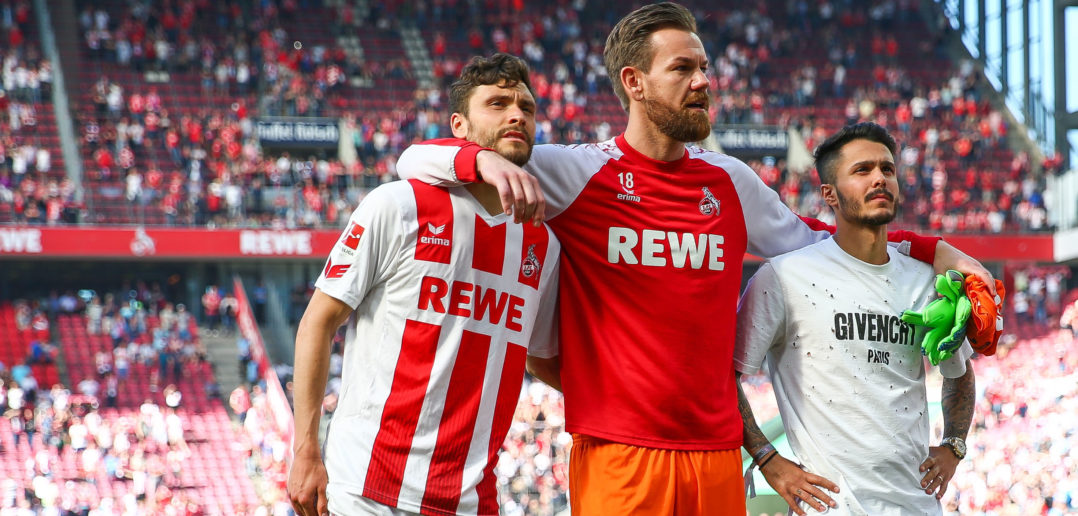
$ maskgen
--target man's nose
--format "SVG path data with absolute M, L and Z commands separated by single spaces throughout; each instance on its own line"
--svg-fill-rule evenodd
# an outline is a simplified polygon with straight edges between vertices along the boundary
M 691 89 L 696 90 L 700 90 L 702 89 L 706 91 L 710 87 L 710 82 L 707 75 L 704 70 L 698 70 L 694 73 L 690 87 Z
M 883 186 L 886 182 L 886 175 L 880 167 L 873 168 L 872 177 L 872 182 L 873 186 Z
M 519 124 L 523 122 L 525 117 L 524 111 L 517 105 L 513 104 L 508 107 L 506 111 L 507 121 L 510 124 Z

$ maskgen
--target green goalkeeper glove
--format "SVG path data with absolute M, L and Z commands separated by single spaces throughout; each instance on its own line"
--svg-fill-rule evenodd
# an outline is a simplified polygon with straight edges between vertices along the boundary
M 901 318 L 904 322 L 929 328 L 922 341 L 922 354 L 928 357 L 933 366 L 951 357 L 965 339 L 967 321 L 970 317 L 972 308 L 971 303 L 964 292 L 963 275 L 956 271 L 950 270 L 945 274 L 936 275 L 935 287 L 941 297 L 931 302 L 920 312 L 905 310 Z

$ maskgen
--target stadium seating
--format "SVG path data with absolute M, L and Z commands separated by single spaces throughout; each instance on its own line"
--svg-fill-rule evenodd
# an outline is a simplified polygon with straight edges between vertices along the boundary
M 5 185 L 9 178 L 0 179 L 0 190 L 11 189 L 13 199 L 15 191 L 30 192 L 27 187 L 34 185 L 33 194 L 26 194 L 26 201 L 5 200 L 6 195 L 0 195 L 0 224 L 12 222 L 21 218 L 26 205 L 35 201 L 41 201 L 41 222 L 47 221 L 45 202 L 48 197 L 47 185 L 50 180 L 60 182 L 65 176 L 64 160 L 61 151 L 56 113 L 47 88 L 40 83 L 32 98 L 19 98 L 16 91 L 6 92 L 0 102 L 5 108 L 0 110 L 0 147 L 5 148 L 8 158 L 25 145 L 48 152 L 50 165 L 47 172 L 37 173 L 34 160 L 29 163 L 25 182 L 17 189 L 11 184 Z M 4 48 L 0 56 L 18 58 L 25 67 L 41 69 L 47 61 L 42 55 L 42 47 L 36 21 L 30 10 L 24 14 L 16 13 L 13 22 L 22 35 L 23 43 L 14 47 Z M 15 116 L 16 110 L 9 110 L 9 104 L 18 104 L 28 110 L 26 116 L 18 116 L 18 122 L 9 118 Z
M 132 359 L 129 377 L 120 381 L 116 407 L 106 407 L 103 383 L 92 411 L 99 414 L 104 424 L 118 430 L 147 415 L 141 408 L 146 400 L 163 409 L 167 403 L 164 393 L 166 383 L 174 383 L 183 396 L 177 412 L 183 424 L 183 438 L 191 455 L 183 461 L 180 478 L 166 477 L 172 489 L 185 491 L 209 514 L 230 514 L 261 503 L 246 472 L 245 459 L 249 451 L 244 448 L 220 399 L 207 395 L 206 384 L 213 380 L 212 373 L 192 362 L 185 364 L 182 378 L 177 381 L 164 374 L 159 387 L 152 387 L 157 365 L 155 358 L 148 366 Z M 61 497 L 74 486 L 64 480 L 95 482 L 98 500 L 109 498 L 117 503 L 134 488 L 131 480 L 111 477 L 102 469 L 88 474 L 81 469 L 81 454 L 70 447 L 60 450 L 37 439 L 32 450 L 25 441 L 18 447 L 12 447 L 10 421 L 4 417 L 0 422 L 0 443 L 6 447 L 0 458 L 0 477 L 29 481 L 35 474 L 26 469 L 26 461 L 49 460 Z M 111 338 L 104 334 L 89 334 L 84 316 L 76 314 L 63 314 L 58 317 L 57 336 L 74 385 L 87 378 L 100 379 L 95 368 L 95 357 L 98 352 L 106 352 L 111 363 L 113 347 Z M 14 316 L 10 305 L 4 304 L 0 309 L 0 333 L 7 335 Z M 141 437 L 136 447 L 146 450 L 146 456 L 164 460 L 166 451 L 144 443 L 149 437 Z M 52 378 L 43 388 L 45 392 L 56 382 L 56 368 L 51 367 Z M 148 317 L 148 327 L 151 332 L 158 324 L 156 317 Z M 191 319 L 191 331 L 197 336 L 197 327 Z M 72 400 L 83 398 L 79 393 Z
M 51 333 L 49 329 L 36 329 L 32 327 L 20 330 L 16 322 L 15 310 L 11 303 L 0 303 L 0 342 L 4 342 L 0 349 L 0 363 L 5 364 L 8 370 L 21 364 L 28 365 L 33 376 L 41 387 L 46 388 L 59 381 L 59 375 L 53 358 L 49 358 L 48 362 L 28 362 L 28 358 L 32 355 L 32 344 L 36 341 L 44 345 L 50 342 Z
M 416 8 L 409 4 L 326 2 L 299 9 L 292 1 L 187 13 L 181 4 L 150 5 L 151 15 L 181 22 L 160 36 L 171 45 L 173 58 L 159 64 L 149 53 L 144 61 L 119 62 L 112 51 L 91 51 L 81 37 L 64 40 L 79 45 L 84 65 L 70 82 L 81 137 L 94 122 L 104 136 L 122 117 L 138 118 L 125 104 L 112 116 L 94 106 L 94 85 L 105 80 L 122 88 L 124 99 L 156 89 L 161 98 L 161 112 L 181 134 L 176 157 L 165 147 L 163 133 L 125 158 L 113 147 L 111 173 L 100 174 L 95 143 L 80 145 L 86 176 L 86 222 L 200 225 L 334 225 L 337 221 L 322 207 L 338 197 L 345 202 L 331 213 L 348 212 L 366 189 L 394 176 L 391 156 L 425 135 L 417 113 L 426 112 L 423 124 L 443 124 L 448 117 L 446 102 L 431 104 L 432 95 L 414 76 L 428 75 L 414 66 L 433 66 L 434 88 L 441 91 L 469 56 L 503 50 L 525 55 L 531 61 L 540 99 L 541 141 L 588 140 L 617 133 L 626 119 L 601 66 L 602 40 L 611 23 L 612 2 L 572 5 L 501 2 Z M 713 60 L 713 114 L 718 122 L 756 123 L 799 128 L 809 147 L 851 120 L 875 120 L 890 128 L 904 145 L 916 149 L 905 186 L 907 199 L 899 224 L 939 232 L 1046 230 L 1039 163 L 1024 163 L 1008 147 L 1002 119 L 981 93 L 990 87 L 972 69 L 950 59 L 912 4 L 887 9 L 832 4 L 808 5 L 804 13 L 793 11 L 799 4 L 771 0 L 748 6 L 718 6 L 705 2 L 686 2 L 700 16 L 700 35 Z M 273 174 L 278 151 L 258 151 L 250 135 L 239 137 L 243 156 L 221 156 L 234 128 L 249 128 L 250 117 L 293 114 L 304 111 L 354 121 L 361 136 L 358 165 L 348 165 L 347 179 L 315 176 L 322 202 L 300 193 L 300 181 Z M 815 196 L 814 177 L 806 172 L 783 170 L 774 186 L 800 214 L 827 216 L 828 209 Z M 81 5 L 108 13 L 110 38 L 127 39 L 141 30 L 141 23 L 126 2 L 113 0 Z M 246 196 L 257 178 L 274 191 L 261 193 L 279 204 L 266 212 L 220 209 L 220 189 L 236 184 L 246 208 L 253 203 Z M 248 88 L 241 89 L 232 76 L 218 86 L 216 72 L 245 52 L 257 69 Z M 929 98 L 929 112 L 900 125 L 895 118 L 913 97 Z M 142 175 L 142 194 L 129 194 L 121 161 L 131 161 Z M 191 176 L 183 146 L 192 154 L 207 154 L 197 175 Z M 23 220 L 15 205 L 0 201 L 0 220 Z M 831 86 L 837 63 L 845 63 L 846 77 L 842 90 Z M 202 133 L 194 140 L 181 129 L 196 121 Z M 59 143 L 54 128 L 40 137 L 47 146 Z M 419 43 L 432 63 L 417 54 L 404 51 Z M 43 105 L 41 130 L 54 119 Z M 968 137 L 973 151 L 955 149 Z M 750 167 L 762 169 L 761 160 L 749 159 Z M 275 88 L 270 77 L 282 78 Z
M 78 47 L 79 60 L 67 82 L 84 173 L 85 207 L 61 193 L 64 210 L 84 209 L 85 224 L 167 224 L 193 226 L 339 226 L 326 209 L 307 219 L 298 214 L 314 210 L 301 191 L 309 174 L 325 200 L 344 198 L 346 214 L 370 187 L 394 177 L 393 157 L 409 143 L 426 138 L 418 114 L 446 132 L 448 83 L 471 56 L 504 49 L 529 59 L 540 102 L 539 120 L 544 142 L 586 141 L 617 134 L 628 119 L 601 68 L 602 40 L 627 4 L 610 0 L 582 2 L 428 2 L 354 2 L 346 0 L 248 2 L 76 0 L 80 15 L 107 12 L 113 41 L 138 33 L 140 8 L 162 26 L 146 32 L 146 62 L 120 63 L 111 47 L 92 51 L 86 32 L 58 34 L 59 43 Z M 1038 207 L 1043 182 L 1039 164 L 1024 162 L 1019 143 L 1007 142 L 1008 127 L 984 129 L 986 121 L 999 118 L 977 71 L 946 53 L 913 2 L 715 2 L 687 0 L 700 22 L 700 36 L 712 60 L 712 113 L 718 123 L 759 123 L 798 130 L 809 148 L 852 120 L 876 120 L 896 134 L 901 145 L 916 148 L 901 226 L 937 232 L 1044 231 L 1028 213 Z M 1049 496 L 1058 505 L 1078 498 L 1064 468 L 1073 462 L 1073 452 L 1057 465 L 1062 449 L 1073 450 L 1074 404 L 1075 341 L 1064 332 L 1050 331 L 1033 298 L 1029 311 L 1009 318 L 1006 352 L 975 362 L 986 399 L 978 405 L 970 446 L 983 459 L 965 462 L 946 501 L 961 515 L 986 510 L 1038 512 Z M 146 398 L 164 408 L 164 388 L 173 382 L 184 395 L 180 413 L 192 455 L 184 464 L 178 490 L 197 500 L 207 514 L 236 512 L 263 504 L 253 485 L 281 472 L 267 443 L 234 428 L 220 400 L 207 396 L 213 373 L 187 361 L 180 379 L 161 373 L 156 358 L 147 366 L 132 358 L 130 376 L 120 384 L 115 408 L 101 403 L 97 411 L 110 426 L 136 418 Z M 528 382 L 497 469 L 504 514 L 554 514 L 566 507 L 569 437 L 563 425 L 560 394 L 536 382 Z M 308 113 L 355 121 L 359 162 L 343 179 L 296 171 L 308 156 L 289 156 L 290 174 L 276 174 L 280 150 L 259 149 L 249 130 L 257 116 L 289 116 L 298 109 L 295 94 L 313 103 Z M 0 110 L 0 139 L 6 153 L 23 144 L 48 150 L 52 165 L 46 174 L 26 174 L 35 191 L 24 195 L 45 205 L 54 189 L 67 190 L 57 117 L 50 98 L 44 96 L 32 106 L 34 123 L 14 130 Z M 87 487 L 78 454 L 42 446 L 13 445 L 11 420 L 0 417 L 0 477 L 30 486 L 37 450 L 52 463 L 61 493 L 81 492 Z M 97 145 L 125 117 L 132 121 L 145 115 L 132 111 L 131 95 L 160 95 L 158 114 L 178 132 L 177 156 L 168 148 L 165 130 L 125 157 L 112 145 L 110 172 L 102 174 Z M 110 336 L 90 334 L 81 315 L 60 315 L 45 339 L 58 342 L 70 387 L 95 376 L 98 352 L 113 356 Z M 801 214 L 826 217 L 828 209 L 810 194 L 817 189 L 812 173 L 786 170 L 779 155 L 780 176 L 770 184 Z M 0 303 L 0 359 L 9 369 L 25 360 L 37 333 L 15 330 L 14 306 Z M 274 209 L 236 216 L 210 206 L 214 188 L 239 184 L 247 208 L 257 179 Z M 217 66 L 235 57 L 242 43 L 257 70 L 246 90 L 230 76 L 222 87 L 215 82 Z M 30 221 L 20 195 L 0 196 L 0 224 L 65 223 L 44 214 Z M 92 498 L 119 502 L 133 491 L 133 481 L 95 475 Z M 760 420 L 777 413 L 770 386 L 758 378 L 746 389 Z M 0 52 L 41 56 L 36 20 L 17 21 L 26 43 Z M 122 88 L 122 102 L 116 113 L 98 107 L 97 84 Z M 916 97 L 932 100 L 925 116 L 900 126 L 895 117 Z M 131 201 L 122 160 L 130 158 L 142 175 L 143 196 Z M 43 389 L 63 381 L 55 364 L 30 365 Z M 992 472 L 1020 460 L 1045 474 L 1008 477 Z M 430 58 L 434 84 L 428 88 L 412 47 L 417 41 Z M 1044 378 L 1055 390 L 1043 400 L 1031 395 L 1029 378 Z M 159 64 L 152 55 L 157 37 L 171 45 L 174 59 Z M 846 79 L 841 92 L 831 84 L 836 62 L 845 62 Z M 965 158 L 955 146 L 964 136 L 973 138 L 974 151 Z M 190 157 L 205 154 L 197 175 L 191 174 Z M 765 177 L 764 160 L 753 157 L 746 162 Z M 814 74 L 812 95 L 801 91 L 806 74 Z M 0 177 L 0 194 L 21 192 Z M 543 49 L 541 59 L 528 58 L 529 43 Z M 270 503 L 286 502 L 278 490 L 265 494 Z M 188 41 L 194 42 L 191 63 L 182 58 Z M 240 156 L 228 155 L 232 139 L 240 143 Z M 1001 214 L 998 229 L 988 222 L 989 213 Z M 574 101 L 581 108 L 571 115 L 565 109 Z M 340 73 L 345 79 L 333 84 L 327 77 Z M 268 77 L 275 73 L 280 77 L 276 90 Z M 930 133 L 940 138 L 930 152 Z M 892 44 L 876 34 L 896 36 Z M 378 133 L 386 142 L 375 150 Z M 150 342 L 149 331 L 136 340 Z

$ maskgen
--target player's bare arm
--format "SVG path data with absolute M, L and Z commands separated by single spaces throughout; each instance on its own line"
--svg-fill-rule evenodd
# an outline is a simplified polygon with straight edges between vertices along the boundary
M 326 495 L 328 475 L 321 456 L 318 438 L 318 428 L 328 375 L 332 337 L 353 311 L 348 305 L 316 289 L 314 294 L 298 326 L 295 349 L 294 388 L 294 409 L 295 427 L 294 458 L 289 475 L 287 486 L 293 507 L 299 516 L 320 516 L 328 514 L 328 502 Z
M 966 360 L 966 374 L 957 378 L 944 378 L 941 403 L 944 417 L 944 438 L 956 437 L 964 441 L 968 433 L 973 418 L 975 399 L 975 376 L 971 361 Z M 930 446 L 929 457 L 920 465 L 920 471 L 925 473 L 921 484 L 927 494 L 935 494 L 937 499 L 942 498 L 946 491 L 958 465 L 961 460 L 949 446 Z
M 982 279 L 993 296 L 997 294 L 995 288 L 995 282 L 991 273 L 977 260 L 971 257 L 945 241 L 941 240 L 937 244 L 933 268 L 937 274 L 944 274 L 948 270 L 956 270 L 965 275 L 976 275 Z
M 514 221 L 518 223 L 530 221 L 537 226 L 542 223 L 545 217 L 545 198 L 540 188 L 538 179 L 501 155 L 493 151 L 481 151 L 476 156 L 476 167 L 482 181 L 495 187 L 498 191 L 505 213 L 514 215 Z
M 529 355 L 526 360 L 526 366 L 528 373 L 542 381 L 560 392 L 562 391 L 561 380 L 561 374 L 560 357 L 542 358 Z
M 743 422 L 744 447 L 761 465 L 760 470 L 769 484 L 786 502 L 793 511 L 802 516 L 808 514 L 799 506 L 798 501 L 804 501 L 818 511 L 823 512 L 829 506 L 834 508 L 838 505 L 823 489 L 829 490 L 835 493 L 839 491 L 838 486 L 824 477 L 808 472 L 770 448 L 770 443 L 757 424 L 750 405 L 741 387 L 741 373 L 736 373 L 736 379 L 739 411 Z

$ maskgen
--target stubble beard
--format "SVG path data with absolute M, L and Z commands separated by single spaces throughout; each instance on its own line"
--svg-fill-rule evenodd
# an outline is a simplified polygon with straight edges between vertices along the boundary
M 514 164 L 518 166 L 523 167 L 530 159 L 534 145 L 532 140 L 533 136 L 526 131 L 523 127 L 510 127 L 511 128 L 485 130 L 481 133 L 477 130 L 470 130 L 467 139 L 487 148 L 494 150 Z M 508 142 L 502 142 L 501 138 L 506 132 L 515 131 L 522 133 L 528 141 L 526 145 L 526 149 L 521 149 L 517 146 L 513 145 Z
M 886 225 L 893 221 L 898 215 L 899 205 L 894 201 L 894 209 L 886 213 L 879 213 L 872 215 L 866 215 L 855 210 L 858 206 L 853 203 L 850 199 L 842 195 L 836 188 L 835 192 L 838 200 L 839 209 L 843 219 L 863 226 L 872 227 L 877 227 Z M 863 201 L 859 206 L 863 209 L 865 205 Z

